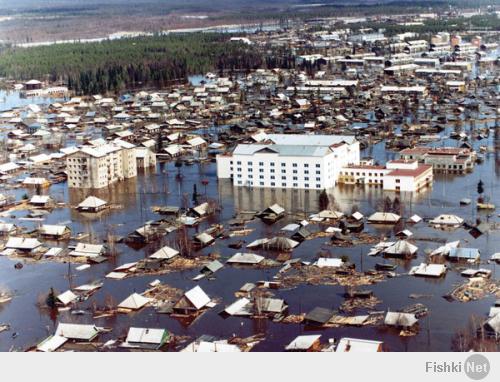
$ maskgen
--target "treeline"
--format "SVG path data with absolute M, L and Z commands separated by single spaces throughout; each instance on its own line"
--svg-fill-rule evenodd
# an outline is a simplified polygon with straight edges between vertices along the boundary
M 235 42 L 229 42 L 229 35 L 212 33 L 190 33 L 162 35 L 88 43 L 61 44 L 29 48 L 6 47 L 0 53 L 0 76 L 20 80 L 25 80 L 33 78 L 64 82 L 78 94 L 91 94 L 122 91 L 139 87 L 163 87 L 175 81 L 185 81 L 190 74 L 203 74 L 209 71 L 220 71 L 249 70 L 262 67 L 286 67 L 294 61 L 285 52 L 263 53 L 255 47 Z

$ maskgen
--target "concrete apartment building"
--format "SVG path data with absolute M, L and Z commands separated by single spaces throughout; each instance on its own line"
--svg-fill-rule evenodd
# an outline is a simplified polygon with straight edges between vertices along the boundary
M 355 166 L 350 166 L 342 169 L 338 182 L 346 184 L 356 184 L 380 186 L 386 191 L 409 192 L 417 192 L 426 187 L 432 185 L 433 179 L 433 170 L 431 165 L 419 164 L 417 161 L 394 160 L 387 162 L 386 166 L 375 166 L 371 165 Z
M 231 179 L 234 186 L 242 186 L 272 188 L 314 189 L 327 189 L 335 186 L 342 167 L 349 165 L 359 164 L 360 151 L 358 141 L 352 136 L 312 135 L 259 134 L 260 142 L 253 144 L 239 144 L 231 154 L 217 155 L 217 173 L 219 178 Z
M 82 147 L 77 151 L 69 155 L 66 160 L 68 177 L 68 186 L 71 188 L 104 188 L 116 182 L 137 176 L 137 165 L 134 145 L 123 141 L 97 144 Z
M 402 160 L 416 160 L 422 163 L 433 166 L 434 171 L 439 172 L 444 172 L 461 174 L 469 172 L 473 170 L 474 165 L 476 158 L 476 152 L 467 148 L 443 147 L 438 148 L 422 147 L 403 149 L 399 154 Z

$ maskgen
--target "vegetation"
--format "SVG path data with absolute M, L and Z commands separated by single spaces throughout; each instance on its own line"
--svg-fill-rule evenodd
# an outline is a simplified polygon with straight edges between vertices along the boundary
M 279 64 L 276 58 L 263 56 L 256 48 L 241 43 L 229 42 L 229 35 L 210 33 L 192 33 L 162 35 L 88 43 L 61 44 L 28 48 L 5 47 L 0 53 L 0 76 L 20 80 L 35 78 L 53 81 L 62 81 L 78 94 L 90 94 L 105 93 L 109 91 L 116 92 L 139 87 L 152 87 L 161 88 L 175 81 L 185 81 L 188 75 L 203 73 L 211 70 L 226 71 L 255 69 L 268 62 L 271 66 Z

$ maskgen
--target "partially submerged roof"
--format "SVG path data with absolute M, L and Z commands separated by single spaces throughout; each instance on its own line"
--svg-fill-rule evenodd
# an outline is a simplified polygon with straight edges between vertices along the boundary
M 135 344 L 151 344 L 160 346 L 164 344 L 169 334 L 167 330 L 165 329 L 145 328 L 131 327 L 128 332 L 126 340 L 127 343 Z
M 298 336 L 285 347 L 285 350 L 291 351 L 296 350 L 307 350 L 311 348 L 320 338 L 322 336 L 319 334 L 315 334 L 311 335 L 304 335 Z
M 400 220 L 400 216 L 394 213 L 386 212 L 375 212 L 375 213 L 371 215 L 368 219 L 368 221 L 373 222 L 392 223 L 396 223 Z
M 227 260 L 227 263 L 252 264 L 257 264 L 264 260 L 264 257 L 256 254 L 250 253 L 236 253 L 236 254 L 231 257 L 231 258 Z
M 78 205 L 78 208 L 84 209 L 87 208 L 93 208 L 91 209 L 99 208 L 104 206 L 108 203 L 107 202 L 94 196 L 89 196 Z
M 119 304 L 118 307 L 119 308 L 127 309 L 136 310 L 140 309 L 146 305 L 152 300 L 137 293 L 133 293 Z
M 190 290 L 185 293 L 184 295 L 188 300 L 195 308 L 199 310 L 205 306 L 211 301 L 210 297 L 206 294 L 200 286 L 196 286 Z
M 371 340 L 351 338 L 344 337 L 340 339 L 335 352 L 376 352 L 380 351 L 381 346 L 383 342 Z
M 178 255 L 179 255 L 180 252 L 168 246 L 165 246 L 160 249 L 151 255 L 150 258 L 155 259 L 170 259 Z
M 412 268 L 409 273 L 411 275 L 421 276 L 434 277 L 439 277 L 443 275 L 446 271 L 446 265 L 442 264 L 429 264 L 421 263 L 420 265 L 413 267 Z
M 56 331 L 55 335 L 64 337 L 68 339 L 77 340 L 92 341 L 99 333 L 99 328 L 94 325 L 81 324 L 63 323 L 59 323 Z
M 417 323 L 418 319 L 416 318 L 415 314 L 408 313 L 394 312 L 387 312 L 386 317 L 385 315 L 384 323 L 389 326 L 404 327 L 410 327 Z

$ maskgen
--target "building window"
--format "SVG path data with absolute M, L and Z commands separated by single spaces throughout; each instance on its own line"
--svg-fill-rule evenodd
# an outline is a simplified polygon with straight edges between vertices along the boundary
M 270 169 L 271 174 L 272 173 L 275 173 L 275 170 L 274 169 Z
M 241 161 L 237 161 L 237 165 L 241 165 L 242 162 Z
M 271 167 L 274 167 L 275 165 L 274 161 L 273 163 L 272 161 L 270 164 Z
M 293 187 L 296 187 L 294 188 L 298 187 L 298 183 L 293 183 Z
M 282 176 L 282 180 L 286 180 L 286 176 Z
M 297 167 L 297 163 L 293 163 L 292 165 L 293 167 Z
M 286 171 L 287 170 L 283 169 L 282 168 L 281 173 L 286 173 Z
M 321 188 L 321 185 L 320 184 L 316 184 L 316 188 Z
M 275 179 L 275 177 L 276 176 L 272 175 L 271 174 L 270 179 Z
M 253 172 L 253 168 L 248 168 L 248 172 Z
M 321 181 L 321 178 L 320 177 L 316 177 L 316 181 Z
M 304 165 L 305 168 L 308 168 L 309 166 L 308 162 L 307 164 L 306 162 Z
M 309 174 L 309 171 L 308 170 L 304 170 L 305 175 L 306 174 Z
M 316 168 L 320 168 L 322 166 L 320 164 L 316 164 Z
M 286 183 L 282 183 L 281 185 L 282 187 L 286 187 Z
M 304 177 L 304 181 L 309 181 L 309 177 Z
M 305 186 L 305 188 L 309 188 L 309 184 L 306 183 Z
M 322 173 L 320 171 L 316 171 L 316 174 L 319 175 Z
M 286 163 L 281 163 L 281 166 L 284 167 L 286 166 Z
M 264 182 L 260 182 L 260 186 L 264 186 Z
M 249 174 L 251 175 L 248 175 L 248 178 L 251 179 L 253 178 L 253 175 Z
M 260 179 L 264 179 L 264 176 L 262 175 L 259 176 Z
M 275 182 L 271 182 L 271 186 L 275 186 Z
M 237 174 L 237 177 L 240 178 L 243 176 L 241 174 Z
M 396 179 L 395 182 L 396 183 L 400 183 L 400 179 Z
M 298 177 L 294 176 L 293 179 L 294 180 L 296 181 L 297 179 L 298 181 Z
M 240 172 L 243 170 L 241 168 L 237 168 L 237 171 Z
M 248 161 L 247 163 L 249 167 L 250 166 L 253 164 L 252 161 Z
M 264 169 L 260 168 L 259 171 L 261 173 L 265 172 L 264 171 Z
M 264 162 L 259 162 L 259 166 L 264 166 Z
M 293 170 L 293 173 L 296 174 L 299 172 L 297 170 Z

